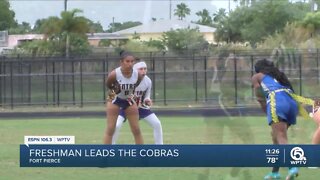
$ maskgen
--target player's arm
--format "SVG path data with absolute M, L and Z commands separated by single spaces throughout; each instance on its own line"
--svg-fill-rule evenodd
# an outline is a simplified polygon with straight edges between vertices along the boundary
M 136 83 L 135 82 L 135 87 L 138 87 L 144 77 L 144 76 L 138 73 L 138 79 Z
M 116 75 L 115 71 L 112 71 L 108 76 L 106 81 L 106 85 L 109 90 L 108 95 L 108 100 L 113 100 L 115 98 L 116 94 L 120 93 L 120 86 L 116 79 Z
M 149 106 L 152 106 L 152 101 L 150 95 L 151 97 L 152 83 L 152 82 L 149 78 L 148 80 L 148 86 L 146 87 L 148 87 L 145 94 L 144 103 Z M 146 76 L 145 78 L 147 78 Z
M 259 73 L 255 74 L 252 78 L 252 83 L 254 90 L 255 95 L 257 100 L 259 103 L 264 113 L 265 112 L 266 114 L 266 100 L 261 87 L 260 82 L 261 84 L 261 80 L 263 76 L 263 74 L 262 73 Z

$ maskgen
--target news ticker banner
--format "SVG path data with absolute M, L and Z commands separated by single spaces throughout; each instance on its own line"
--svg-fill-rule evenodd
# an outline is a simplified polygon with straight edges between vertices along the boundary
M 46 145 L 32 144 L 26 145 L 24 144 L 20 146 L 20 167 L 271 167 L 275 166 L 284 167 L 320 167 L 320 145 L 68 145 L 61 144 L 57 145 Z

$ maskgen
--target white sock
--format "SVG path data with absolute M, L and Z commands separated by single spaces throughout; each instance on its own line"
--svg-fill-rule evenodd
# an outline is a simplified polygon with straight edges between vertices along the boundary
M 119 115 L 117 119 L 116 128 L 112 138 L 112 144 L 116 144 L 116 140 L 117 141 L 119 136 L 120 130 L 123 124 L 125 119 L 121 116 Z
M 160 121 L 154 113 L 144 118 L 145 120 L 153 129 L 154 138 L 155 144 L 163 144 L 163 137 L 162 126 Z

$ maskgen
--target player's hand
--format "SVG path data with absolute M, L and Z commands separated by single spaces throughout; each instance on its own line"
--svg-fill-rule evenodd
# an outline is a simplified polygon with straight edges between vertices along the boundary
M 111 86 L 111 90 L 113 90 L 115 94 L 119 94 L 121 92 L 121 88 L 119 83 L 117 82 L 119 81 L 115 81 Z
M 144 102 L 144 104 L 148 106 L 152 106 L 152 100 L 150 99 L 145 99 Z
M 138 104 L 136 103 L 137 99 L 137 95 L 136 97 L 134 94 L 133 94 L 129 95 L 129 97 L 127 99 L 128 102 L 130 106 L 134 104 Z
M 110 90 L 108 93 L 107 101 L 108 100 L 109 101 L 113 101 L 116 97 L 116 92 L 115 94 L 114 90 Z

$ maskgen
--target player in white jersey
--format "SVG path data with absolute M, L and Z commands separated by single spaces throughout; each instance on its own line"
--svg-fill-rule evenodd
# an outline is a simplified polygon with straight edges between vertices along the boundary
M 136 102 L 138 105 L 139 109 L 139 119 L 143 119 L 153 128 L 153 132 L 154 140 L 155 144 L 163 144 L 163 136 L 161 123 L 157 116 L 150 110 L 150 105 L 151 107 L 152 103 L 150 96 L 152 87 L 152 82 L 150 78 L 146 75 L 147 71 L 147 66 L 145 62 L 139 62 L 134 65 L 133 69 L 138 70 L 139 74 L 142 74 L 144 77 L 139 85 L 140 86 L 137 86 L 135 90 Z M 126 118 L 125 114 L 123 110 L 120 110 L 120 113 L 117 120 L 116 128 L 112 141 L 113 144 L 115 144 L 119 136 L 120 130 L 122 126 L 126 119 Z
M 135 58 L 132 54 L 128 52 L 122 51 L 120 54 L 121 58 L 120 62 L 121 66 L 112 71 L 108 76 L 106 84 L 110 91 L 109 93 L 106 110 L 107 112 L 107 127 L 105 132 L 104 143 L 107 144 L 112 144 L 112 138 L 114 134 L 116 126 L 117 118 L 119 114 L 120 108 L 124 110 L 125 115 L 128 117 L 131 130 L 135 140 L 135 144 L 143 144 L 143 140 L 139 125 L 139 117 L 137 103 L 132 99 L 133 93 L 141 81 L 143 77 L 137 71 L 133 69 Z

